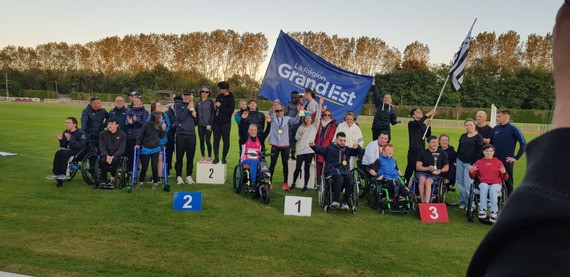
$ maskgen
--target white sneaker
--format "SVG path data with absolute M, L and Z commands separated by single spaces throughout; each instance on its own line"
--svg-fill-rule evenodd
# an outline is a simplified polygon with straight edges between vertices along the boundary
M 349 208 L 350 207 L 346 204 L 348 203 L 342 203 L 341 208 L 343 210 L 348 210 Z
M 484 219 L 485 218 L 486 218 L 487 215 L 486 210 L 482 210 L 484 209 L 480 210 L 479 209 L 478 218 Z
M 496 222 L 498 217 L 498 213 L 494 212 L 491 212 L 489 220 L 490 222 L 494 223 Z
M 191 176 L 187 176 L 186 181 L 187 184 L 194 184 L 194 182 Z
M 145 182 L 140 182 L 139 181 L 138 186 L 139 189 L 143 187 L 144 183 Z
M 177 184 L 180 185 L 184 184 L 184 182 L 181 176 L 178 176 L 177 179 Z
M 333 201 L 331 204 L 331 207 L 334 208 L 338 208 L 340 205 L 337 201 Z

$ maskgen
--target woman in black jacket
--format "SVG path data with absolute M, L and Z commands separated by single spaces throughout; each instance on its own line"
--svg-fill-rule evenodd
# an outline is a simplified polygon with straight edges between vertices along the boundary
M 163 121 L 161 125 L 162 116 L 162 112 L 156 111 L 151 114 L 149 121 L 144 124 L 137 138 L 135 147 L 140 150 L 140 157 L 142 169 L 139 175 L 139 188 L 142 187 L 148 167 L 150 161 L 152 160 L 152 165 L 151 169 L 152 171 L 153 189 L 157 189 L 159 180 L 158 171 L 158 157 L 161 150 L 160 141 L 165 135 L 166 125 Z M 169 188 L 165 187 L 164 190 L 168 191 Z

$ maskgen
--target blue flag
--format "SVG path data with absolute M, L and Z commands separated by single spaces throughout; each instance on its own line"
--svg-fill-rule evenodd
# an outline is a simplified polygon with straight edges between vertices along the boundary
M 358 115 L 367 96 L 373 80 L 372 76 L 362 75 L 347 71 L 332 64 L 312 52 L 281 31 L 275 47 L 260 89 L 259 95 L 271 100 L 279 99 L 283 105 L 290 102 L 291 91 L 297 91 L 302 93 L 305 88 L 311 88 L 317 95 L 317 102 L 319 97 L 325 97 L 325 104 L 337 121 L 341 122 L 346 111 L 352 110 Z

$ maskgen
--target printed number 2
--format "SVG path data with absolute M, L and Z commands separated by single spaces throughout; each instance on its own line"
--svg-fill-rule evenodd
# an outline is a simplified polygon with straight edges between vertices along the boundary
M 435 220 L 439 218 L 439 215 L 436 207 L 432 206 L 428 208 L 430 209 L 429 210 L 433 213 L 430 216 L 431 219 Z
M 192 205 L 190 205 L 192 201 L 192 196 L 190 195 L 184 195 L 183 199 L 187 200 L 183 206 L 184 209 L 192 209 Z
M 213 177 L 214 170 L 215 169 L 211 168 L 209 170 L 210 173 L 209 178 L 212 179 Z
M 295 205 L 298 205 L 298 213 L 302 212 L 301 211 L 301 200 L 297 200 L 299 201 L 295 202 Z

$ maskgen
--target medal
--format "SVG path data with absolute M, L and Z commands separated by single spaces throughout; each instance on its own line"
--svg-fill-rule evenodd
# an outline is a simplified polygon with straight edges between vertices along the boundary
M 342 165 L 346 166 L 347 164 L 346 160 L 343 160 L 342 163 Z
M 283 132 L 280 128 L 278 131 L 278 134 L 282 134 Z

